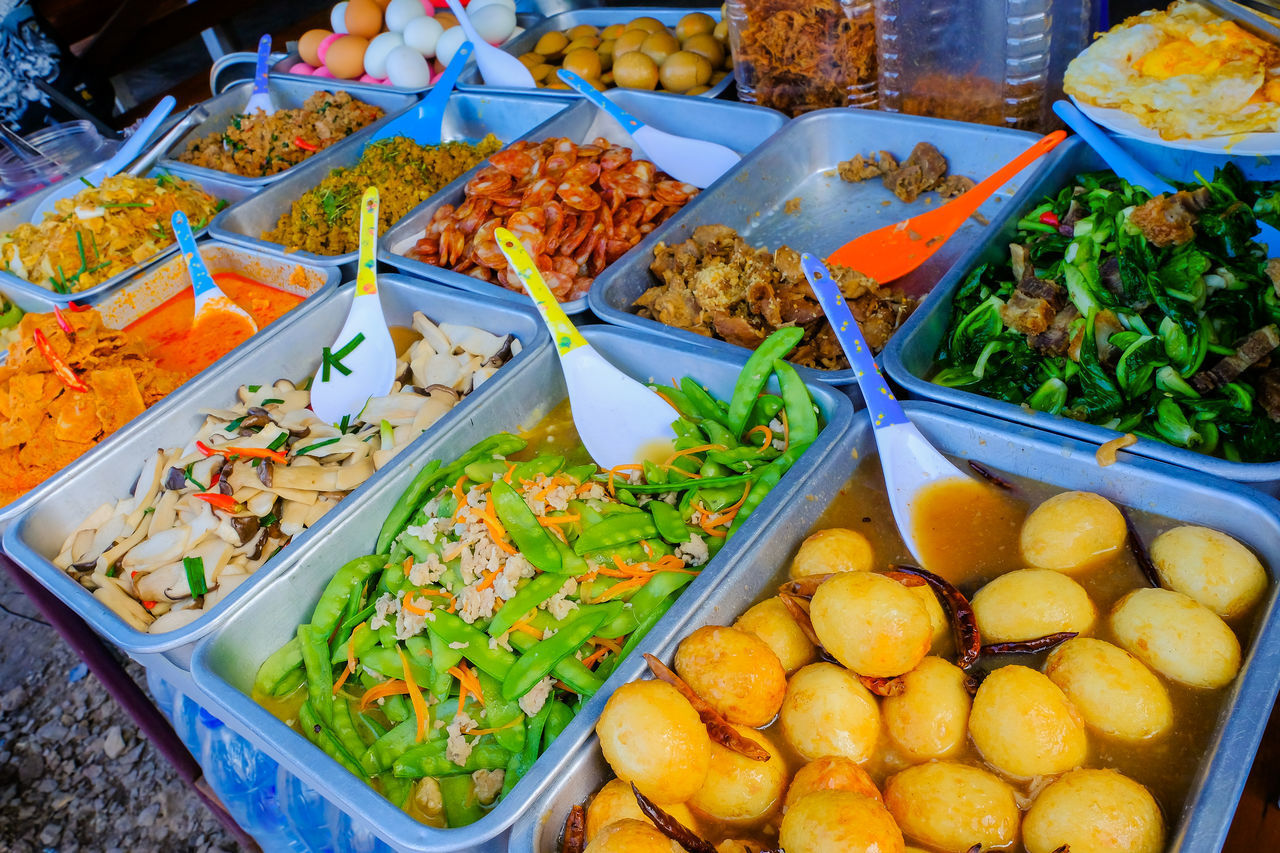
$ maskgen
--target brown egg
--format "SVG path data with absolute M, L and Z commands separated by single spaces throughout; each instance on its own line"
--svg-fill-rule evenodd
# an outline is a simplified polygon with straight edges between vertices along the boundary
M 318 67 L 322 64 L 318 54 L 318 45 L 326 38 L 332 34 L 330 30 L 320 29 L 313 29 L 304 33 L 298 41 L 298 50 L 302 60 L 310 65 Z
M 716 24 L 712 32 L 715 37 L 722 42 L 726 42 L 728 39 L 728 24 L 727 19 L 723 19 Z
M 571 40 L 575 40 L 586 37 L 597 37 L 599 33 L 598 29 L 594 26 L 587 24 L 583 24 L 572 27 L 565 34 Z
M 641 46 L 648 37 L 649 33 L 643 30 L 628 30 L 621 35 L 615 40 L 614 47 L 615 58 L 627 53 L 640 50 Z
M 437 11 L 434 16 L 435 20 L 440 23 L 443 29 L 449 29 L 458 26 L 457 18 L 452 13 L 443 11 Z
M 702 33 L 689 37 L 683 44 L 681 49 L 704 57 L 708 60 L 713 67 L 717 67 L 723 64 L 725 53 L 724 47 L 713 35 Z
M 699 85 L 705 85 L 709 82 L 711 75 L 710 65 L 705 58 L 686 51 L 678 51 L 666 59 L 661 65 L 660 78 L 663 87 L 672 92 L 683 93 Z
M 601 43 L 596 49 L 598 55 L 603 69 L 607 70 L 612 68 L 614 57 L 614 41 L 607 41 Z
M 604 40 L 614 40 L 621 36 L 625 30 L 625 24 L 618 23 L 609 25 L 600 31 L 599 35 Z
M 566 55 L 574 50 L 582 48 L 588 48 L 594 50 L 599 46 L 600 40 L 595 37 L 584 37 L 571 41 L 563 51 Z
M 533 51 L 544 57 L 557 56 L 562 53 L 569 43 L 569 39 L 563 32 L 549 32 L 540 37 Z
M 562 64 L 563 68 L 589 80 L 598 78 L 603 70 L 599 56 L 593 48 L 582 47 L 566 53 Z
M 343 35 L 329 46 L 325 60 L 325 65 L 337 78 L 350 80 L 360 77 L 363 72 L 363 58 L 369 42 L 364 38 L 352 35 Z
M 383 20 L 382 8 L 373 0 L 350 0 L 345 13 L 345 21 L 349 34 L 366 39 L 370 39 L 381 31 Z
M 658 66 L 649 57 L 638 51 L 632 51 L 616 56 L 612 71 L 616 83 L 619 87 L 638 89 L 652 90 L 656 87 L 659 76 Z
M 640 46 L 640 51 L 651 58 L 660 66 L 664 63 L 667 58 L 681 49 L 678 41 L 669 33 L 663 31 L 648 35 Z
M 536 83 L 546 82 L 555 78 L 556 66 L 549 64 L 543 63 L 529 69 Z
M 655 18 L 648 16 L 642 16 L 629 21 L 625 26 L 625 30 L 630 30 L 639 29 L 651 33 L 666 31 L 665 26 Z
M 531 51 L 520 56 L 519 59 L 527 68 L 532 69 L 544 63 L 544 56 Z
M 717 23 L 714 18 L 704 13 L 698 12 L 693 12 L 682 17 L 676 25 L 675 32 L 677 37 L 682 41 L 699 34 L 708 34 L 712 33 Z

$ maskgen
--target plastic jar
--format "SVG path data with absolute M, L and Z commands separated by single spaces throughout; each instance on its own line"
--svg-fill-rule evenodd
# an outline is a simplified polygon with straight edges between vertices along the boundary
M 21 196 L 108 159 L 118 147 L 117 141 L 104 139 L 89 121 L 75 121 L 56 125 L 33 132 L 24 137 L 47 156 L 30 162 L 21 159 L 7 147 L 0 146 L 0 182 L 16 196 Z
M 817 109 L 846 106 L 876 108 L 876 57 L 874 5 L 871 0 L 727 0 L 726 9 L 739 99 L 769 107 L 793 116 Z

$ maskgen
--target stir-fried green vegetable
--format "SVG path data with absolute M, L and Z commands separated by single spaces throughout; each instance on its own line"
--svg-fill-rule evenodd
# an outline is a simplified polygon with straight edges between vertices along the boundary
M 1249 183 L 1230 165 L 1202 184 L 1156 200 L 1108 172 L 1079 175 L 1075 182 L 1022 217 L 1008 261 L 973 269 L 955 295 L 951 325 L 937 352 L 934 382 L 1237 461 L 1255 462 L 1280 460 L 1280 368 L 1272 366 L 1272 351 L 1280 342 L 1280 298 L 1262 246 L 1251 241 L 1257 230 L 1255 216 L 1280 216 L 1280 190 Z
M 602 470 L 587 462 L 581 446 L 534 455 L 524 439 L 504 432 L 485 439 L 452 462 L 433 461 L 417 473 L 381 529 L 373 555 L 355 559 L 336 573 L 297 636 L 265 661 L 257 674 L 255 695 L 300 711 L 283 714 L 328 755 L 418 817 L 449 827 L 474 821 L 513 786 L 715 554 L 819 434 L 818 415 L 806 388 L 783 358 L 798 337 L 787 334 L 760 347 L 768 358 L 755 359 L 743 370 L 730 403 L 718 401 L 692 379 L 657 389 L 679 412 L 674 445 L 667 458 Z M 781 395 L 761 392 L 776 373 Z

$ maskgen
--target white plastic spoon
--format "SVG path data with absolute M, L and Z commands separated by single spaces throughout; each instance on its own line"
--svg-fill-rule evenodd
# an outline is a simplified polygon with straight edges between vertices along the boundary
M 536 88 L 536 84 L 528 68 L 516 57 L 490 44 L 481 37 L 475 29 L 459 0 L 447 0 L 448 6 L 455 16 L 475 51 L 475 57 L 485 85 L 506 88 Z
M 672 134 L 644 123 L 607 98 L 574 72 L 562 69 L 557 73 L 560 79 L 620 123 L 657 167 L 677 180 L 691 184 L 699 188 L 706 188 L 740 161 L 741 157 L 731 149 L 721 144 Z
M 272 41 L 271 34 L 263 34 L 260 39 L 257 54 L 253 89 L 244 109 L 245 115 L 252 115 L 255 111 L 260 110 L 268 116 L 277 111 L 268 87 L 268 78 Z
M 904 543 L 919 562 L 922 558 L 912 532 L 910 507 L 915 496 L 926 486 L 938 481 L 970 478 L 939 453 L 908 419 L 885 382 L 870 350 L 835 281 L 831 279 L 826 266 L 806 252 L 801 258 L 802 269 L 852 367 L 869 412 L 892 511 Z
M 311 407 L 318 417 L 329 423 L 339 423 L 345 415 L 353 417 L 361 412 L 370 398 L 389 394 L 395 378 L 396 360 L 395 348 L 384 318 L 378 294 L 375 264 L 375 252 L 378 235 L 379 194 L 376 187 L 369 187 L 364 194 L 361 204 L 359 255 L 355 293 L 347 319 L 332 348 L 324 347 L 321 364 L 311 384 Z
M 185 213 L 180 210 L 174 212 L 171 218 L 171 224 L 192 281 L 194 300 L 194 316 L 193 325 L 197 325 L 212 315 L 226 313 L 241 316 L 252 334 L 258 331 L 256 323 L 248 313 L 221 291 L 209 272 L 200 255 Z
M 641 461 L 646 451 L 657 443 L 674 441 L 675 437 L 671 424 L 679 415 L 654 391 L 617 369 L 589 345 L 560 307 L 525 249 L 507 229 L 499 227 L 494 232 L 498 246 L 528 291 L 551 334 L 559 356 L 570 399 L 574 424 L 582 443 L 596 464 L 605 469 Z

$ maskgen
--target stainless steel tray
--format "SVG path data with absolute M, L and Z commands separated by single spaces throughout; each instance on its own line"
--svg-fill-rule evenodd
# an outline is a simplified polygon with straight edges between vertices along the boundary
M 1072 137 L 1051 152 L 1048 166 L 1035 175 L 1015 203 L 1007 205 L 978 243 L 971 246 L 936 287 L 936 297 L 916 311 L 882 353 L 882 363 L 889 377 L 906 391 L 909 397 L 935 400 L 1097 444 L 1101 444 L 1122 435 L 1115 430 L 1037 411 L 956 388 L 941 387 L 928 380 L 937 348 L 949 326 L 953 296 L 970 270 L 983 263 L 1007 259 L 1008 245 L 1015 239 L 1017 219 L 1043 197 L 1055 193 L 1079 173 L 1107 168 L 1078 137 Z M 1125 451 L 1248 484 L 1280 495 L 1280 461 L 1265 463 L 1233 462 L 1142 437 Z
M 729 102 L 697 100 L 676 96 L 614 89 L 607 96 L 642 120 L 655 122 L 672 132 L 706 139 L 726 145 L 744 156 L 786 123 L 786 117 L 777 111 Z M 464 197 L 465 180 L 459 178 L 384 234 L 379 244 L 379 260 L 409 274 L 494 297 L 525 301 L 527 296 L 473 277 L 413 260 L 403 255 L 423 234 L 436 209 L 444 204 L 458 205 Z M 583 144 L 600 135 L 643 154 L 641 149 L 617 121 L 579 97 L 553 101 L 568 107 L 522 138 L 538 141 L 553 137 L 566 137 Z M 649 257 L 654 240 L 652 233 L 605 270 L 604 276 L 636 256 Z M 561 306 L 570 316 L 588 311 L 587 297 L 565 302 Z M 724 187 L 734 180 L 732 171 L 712 186 Z
M 672 245 L 685 241 L 702 224 L 722 224 L 732 227 L 750 244 L 774 250 L 783 245 L 823 257 L 854 237 L 929 210 L 922 198 L 907 206 L 876 180 L 850 184 L 837 177 L 838 162 L 885 148 L 902 160 L 920 140 L 934 143 L 947 159 L 952 173 L 982 179 L 1038 139 L 1035 134 L 936 119 L 851 109 L 818 110 L 793 120 L 744 160 L 732 176 L 707 190 L 650 235 L 647 252 L 632 251 L 597 278 L 588 295 L 589 309 L 608 323 L 655 331 L 677 340 L 722 352 L 743 351 L 736 345 L 639 317 L 632 308 L 634 300 L 659 281 L 648 271 L 657 241 Z M 923 298 L 967 249 L 984 240 L 989 229 L 970 219 L 927 263 L 895 284 L 903 291 Z M 984 204 L 979 212 L 991 219 L 1011 205 L 1009 197 L 1022 198 L 1036 168 L 1045 168 L 1043 158 Z M 856 381 L 852 370 L 822 370 L 800 367 L 803 378 L 850 386 Z M 799 210 L 788 214 L 786 204 L 799 198 Z
M 70 294 L 59 294 L 50 289 L 29 282 L 0 268 L 0 284 L 13 292 L 21 292 L 65 307 L 69 302 L 90 303 L 143 270 L 178 250 L 175 242 L 151 257 L 90 288 Z M 203 178 L 174 172 L 175 176 L 191 181 L 216 198 L 226 199 L 232 205 L 252 194 L 252 188 L 240 186 L 217 177 Z M 0 234 L 7 233 L 23 223 L 29 222 L 45 193 L 40 192 L 0 211 Z M 147 175 L 153 176 L 170 170 L 153 168 Z M 206 234 L 207 227 L 194 232 L 197 239 Z M 65 180 L 78 180 L 77 176 L 71 176 Z
M 332 169 L 356 165 L 365 150 L 362 145 L 335 146 L 291 170 L 286 177 L 259 190 L 249 198 L 222 211 L 210 225 L 210 233 L 218 239 L 254 248 L 280 257 L 297 258 L 316 263 L 339 264 L 353 274 L 357 252 L 329 256 L 303 251 L 287 252 L 284 246 L 262 239 L 261 235 L 275 226 L 278 220 L 302 194 L 318 185 Z M 518 96 L 456 93 L 451 96 L 444 117 L 442 139 L 478 141 L 491 132 L 505 142 L 513 141 L 565 108 L 569 102 Z M 410 219 L 441 196 L 452 184 L 412 210 L 404 219 Z M 459 182 L 469 176 L 469 172 L 460 177 Z
M 1066 489 L 1097 491 L 1124 505 L 1225 531 L 1249 544 L 1269 567 L 1272 584 L 1247 647 L 1244 665 L 1229 694 L 1226 709 L 1180 815 L 1167 815 L 1170 825 L 1168 849 L 1194 852 L 1220 849 L 1267 722 L 1268 712 L 1280 686 L 1280 618 L 1277 613 L 1277 572 L 1280 568 L 1280 502 L 1223 480 L 1124 455 L 1112 467 L 1098 467 L 1092 445 L 932 403 L 907 402 L 904 408 L 929 441 L 943 452 Z M 780 566 L 784 566 L 835 495 L 875 447 L 869 420 L 860 413 L 850 434 L 854 450 L 817 473 L 809 485 L 810 500 L 796 501 L 787 515 L 724 577 L 717 595 L 704 599 L 686 621 L 689 629 L 705 624 L 728 624 L 771 589 Z M 512 830 L 509 851 L 552 853 L 570 806 L 583 802 L 612 776 L 593 736 L 577 753 L 557 767 L 556 780 L 543 794 L 536 807 L 523 814 Z M 668 663 L 685 632 L 669 635 L 657 655 Z
M 285 564 L 285 558 L 360 504 L 360 497 L 387 481 L 400 482 L 407 467 L 399 457 L 347 497 L 341 507 L 297 537 L 281 558 L 266 564 L 206 616 L 176 631 L 153 635 L 132 628 L 50 561 L 75 526 L 104 501 L 130 493 L 142 462 L 154 449 L 188 441 L 204 420 L 199 409 L 234 400 L 238 385 L 251 382 L 268 383 L 285 376 L 300 379 L 315 373 L 321 344 L 334 340 L 346 318 L 354 287 L 336 290 L 328 299 L 309 300 L 272 326 L 270 330 L 233 351 L 151 409 L 132 426 L 119 431 L 24 498 L 21 514 L 4 533 L 4 550 L 107 639 L 134 656 L 166 653 L 182 665 L 197 639 L 212 630 L 250 600 Z M 380 297 L 389 324 L 408 325 L 414 310 L 421 310 L 435 320 L 474 324 L 497 333 L 515 333 L 527 348 L 419 439 L 419 443 L 469 417 L 470 410 L 489 397 L 502 397 L 525 370 L 526 363 L 537 359 L 549 340 L 538 316 L 530 309 L 510 304 L 490 304 L 472 295 L 454 291 L 428 292 L 400 275 L 379 276 Z
M 520 813 L 537 807 L 542 790 L 553 781 L 576 746 L 586 739 L 612 688 L 635 677 L 644 665 L 639 653 L 659 645 L 678 630 L 696 604 L 711 593 L 732 566 L 773 533 L 773 519 L 784 510 L 803 503 L 818 473 L 845 460 L 851 447 L 845 437 L 853 418 L 853 407 L 839 391 L 818 385 L 811 390 L 828 423 L 811 449 L 769 494 L 758 510 L 693 583 L 562 734 L 535 767 L 487 817 L 472 826 L 447 831 L 428 827 L 402 812 L 365 783 L 342 770 L 305 739 L 252 700 L 249 692 L 261 661 L 293 635 L 296 625 L 307 619 L 334 570 L 352 557 L 367 553 L 384 518 L 416 471 L 430 458 L 452 459 L 492 432 L 532 426 L 567 394 L 554 352 L 548 347 L 537 354 L 520 377 L 501 394 L 491 394 L 400 459 L 406 460 L 316 536 L 289 551 L 286 566 L 254 600 L 222 622 L 217 631 L 196 647 L 191 675 L 219 717 L 318 792 L 329 804 L 320 812 L 331 817 L 342 811 L 360 834 L 378 836 L 397 849 L 434 852 L 504 850 L 503 834 Z M 671 375 L 693 375 L 715 395 L 728 399 L 743 362 L 741 358 L 671 345 L 669 341 L 653 335 L 593 325 L 582 333 L 610 361 L 637 379 L 669 381 Z
M 256 188 L 278 181 L 311 159 L 270 176 L 250 177 L 180 162 L 177 158 L 192 141 L 216 133 L 221 133 L 230 125 L 232 117 L 243 112 L 253 88 L 253 81 L 245 81 L 204 102 L 209 118 L 190 130 L 162 154 L 159 165 L 173 172 L 194 178 L 215 179 L 241 186 Z M 299 109 L 308 98 L 317 91 L 341 92 L 346 90 L 357 100 L 382 109 L 385 116 L 331 146 L 327 150 L 350 144 L 357 139 L 366 139 L 391 119 L 417 103 L 417 96 L 389 91 L 384 87 L 374 87 L 383 91 L 351 91 L 346 81 L 290 75 L 289 80 L 271 80 L 270 89 L 275 106 L 280 109 Z
M 504 44 L 501 48 L 517 57 L 532 50 L 542 36 L 548 32 L 563 31 L 585 23 L 600 28 L 615 24 L 625 23 L 637 17 L 649 15 L 671 29 L 685 15 L 695 12 L 705 13 L 719 22 L 721 18 L 720 7 L 615 6 L 599 8 L 583 8 L 552 15 L 541 20 Z M 508 88 L 486 86 L 473 60 L 458 81 L 458 88 L 465 91 L 480 91 L 536 94 L 540 96 L 578 98 L 577 94 L 571 90 Z M 697 97 L 712 99 L 719 97 L 734 81 L 734 74 L 730 71 L 722 80 Z

